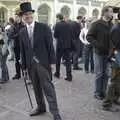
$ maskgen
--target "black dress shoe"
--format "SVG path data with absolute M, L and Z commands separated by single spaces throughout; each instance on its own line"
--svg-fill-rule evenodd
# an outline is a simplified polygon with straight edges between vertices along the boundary
M 58 114 L 54 115 L 53 116 L 53 120 L 62 120 L 60 115 Z
M 18 80 L 22 77 L 21 76 L 16 74 L 12 79 L 14 80 Z
M 120 101 L 116 101 L 115 99 L 114 104 L 120 106 Z
M 0 81 L 0 84 L 4 84 L 8 82 L 6 81 Z
M 103 105 L 102 110 L 112 112 L 119 112 L 120 110 L 119 108 L 109 107 L 104 107 Z
M 105 96 L 103 95 L 99 95 L 95 94 L 94 97 L 98 100 L 104 100 Z
M 65 80 L 71 82 L 72 80 L 72 76 L 70 77 L 66 77 Z
M 77 67 L 73 67 L 73 70 L 83 70 L 83 68 Z
M 85 73 L 88 74 L 89 74 L 89 71 L 85 70 Z
M 60 78 L 60 74 L 56 73 L 55 72 L 54 77 L 55 77 L 59 79 Z
M 94 70 L 91 70 L 91 73 L 94 74 Z
M 41 115 L 46 113 L 46 110 L 41 110 L 37 108 L 38 109 L 36 109 L 30 113 L 31 118 L 32 116 L 36 116 Z

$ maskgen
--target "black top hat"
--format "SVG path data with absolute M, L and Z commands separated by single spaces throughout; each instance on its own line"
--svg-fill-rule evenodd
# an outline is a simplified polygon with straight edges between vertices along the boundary
M 21 4 L 20 5 L 21 12 L 19 13 L 22 15 L 26 12 L 32 11 L 30 12 L 34 12 L 36 11 L 32 10 L 32 7 L 30 2 L 25 2 Z

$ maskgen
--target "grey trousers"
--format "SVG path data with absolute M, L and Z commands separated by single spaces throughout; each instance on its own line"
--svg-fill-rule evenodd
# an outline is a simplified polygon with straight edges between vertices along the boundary
M 58 109 L 56 96 L 55 89 L 51 79 L 51 73 L 43 66 L 38 63 L 37 64 L 34 60 L 31 66 L 33 66 L 29 69 L 28 70 L 29 75 L 32 81 L 35 95 L 37 104 L 39 109 L 46 109 L 45 101 L 44 99 L 44 95 L 45 95 L 48 102 L 50 111 L 52 114 L 56 114 L 60 112 L 59 111 Z

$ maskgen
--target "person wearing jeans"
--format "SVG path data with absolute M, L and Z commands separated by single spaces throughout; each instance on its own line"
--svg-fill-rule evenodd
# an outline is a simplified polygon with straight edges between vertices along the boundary
M 102 11 L 102 14 L 101 19 L 98 20 L 94 22 L 91 26 L 91 27 L 88 32 L 87 37 L 88 42 L 93 46 L 94 50 L 94 54 L 95 76 L 95 92 L 94 97 L 99 100 L 103 100 L 105 98 L 106 94 L 106 90 L 108 81 L 108 77 L 107 73 L 108 69 L 108 59 L 109 52 L 111 45 L 110 37 L 110 33 L 112 26 L 111 20 L 113 17 L 113 8 L 110 6 L 105 6 Z
M 84 48 L 84 68 L 86 73 L 90 73 L 88 72 L 94 73 L 94 66 L 93 53 L 93 47 L 90 45 L 85 45 Z M 89 69 L 89 67 L 90 67 L 90 68 Z
M 88 19 L 86 22 L 85 28 L 83 28 L 80 34 L 80 39 L 81 41 L 84 45 L 84 53 L 83 51 L 84 59 L 84 69 L 86 73 L 89 73 L 89 64 L 91 69 L 90 70 L 92 74 L 94 72 L 94 68 L 93 53 L 93 49 L 92 45 L 89 45 L 91 44 L 87 41 L 86 36 L 88 32 L 88 30 L 91 24 L 92 19 Z
M 7 60 L 8 52 L 7 39 L 8 41 L 6 34 L 3 33 L 0 27 L 0 61 L 1 73 L 1 77 L 0 84 L 4 84 L 5 83 L 9 80 L 9 76 L 8 69 L 6 62 Z
M 95 70 L 95 75 L 96 73 L 95 78 L 95 95 L 98 96 L 96 95 L 100 96 L 100 99 L 103 99 L 105 96 L 107 86 L 108 80 L 108 73 L 107 75 L 108 67 L 108 56 L 106 55 L 103 56 L 102 54 L 102 56 L 95 53 L 94 52 L 94 56 Z
M 9 77 L 8 68 L 6 63 L 8 55 L 8 50 L 7 53 L 3 55 L 1 54 L 0 54 L 1 68 L 1 73 L 2 71 L 1 76 L 2 74 L 1 79 L 0 83 L 2 84 L 6 83 L 9 79 Z

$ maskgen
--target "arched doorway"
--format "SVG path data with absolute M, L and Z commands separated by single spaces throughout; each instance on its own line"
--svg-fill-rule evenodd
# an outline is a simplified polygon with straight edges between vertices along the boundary
M 61 9 L 61 14 L 66 18 L 70 18 L 70 15 L 71 11 L 69 7 L 67 6 L 63 6 Z
M 92 15 L 94 18 L 98 18 L 99 14 L 99 10 L 95 8 L 92 13 Z
M 19 14 L 20 10 L 20 9 L 21 8 L 17 7 L 14 12 L 15 12 L 16 15 Z
M 38 9 L 38 18 L 39 22 L 43 22 L 44 23 L 49 24 L 50 17 L 51 15 L 50 16 L 51 11 L 50 7 L 46 4 L 41 5 Z
M 6 20 L 7 22 L 7 9 L 3 7 L 1 7 L 0 10 L 0 24 L 5 23 Z
M 85 16 L 87 12 L 85 8 L 83 7 L 81 7 L 78 11 L 78 16 Z

